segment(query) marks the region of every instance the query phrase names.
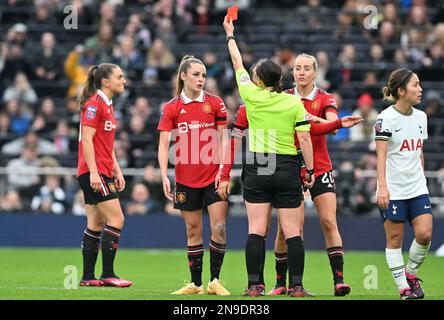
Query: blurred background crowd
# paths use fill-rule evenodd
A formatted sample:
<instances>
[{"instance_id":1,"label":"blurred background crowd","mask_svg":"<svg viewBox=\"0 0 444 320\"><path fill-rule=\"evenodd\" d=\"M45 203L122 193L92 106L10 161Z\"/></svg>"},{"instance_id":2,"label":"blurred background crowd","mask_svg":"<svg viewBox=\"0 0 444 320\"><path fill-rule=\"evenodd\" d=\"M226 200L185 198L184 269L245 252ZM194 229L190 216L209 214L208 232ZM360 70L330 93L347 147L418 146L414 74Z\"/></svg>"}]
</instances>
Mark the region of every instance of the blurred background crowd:
<instances>
[{"instance_id":1,"label":"blurred background crowd","mask_svg":"<svg viewBox=\"0 0 444 320\"><path fill-rule=\"evenodd\" d=\"M105 62L117 63L125 71L128 83L125 93L113 99L117 122L115 150L124 174L132 167L134 174L126 176L128 186L121 196L126 215L178 214L165 200L157 164L157 125L163 104L174 96L176 69L183 55L192 54L203 60L207 68L206 90L223 98L227 107L230 126L241 102L238 94L221 24L227 8L234 2L226 0L113 0L109 1L15 0L0 0L0 212L32 212L38 214L68 214L83 215L83 199L72 170L61 175L51 174L51 168L74 168L77 164L79 114L76 99L84 83L89 65ZM444 214L444 108L444 0L300 0L238 0L239 18L235 31L247 69L257 58L272 57L284 69L284 88L293 87L292 69L295 55L304 52L317 56L319 66L317 85L335 95L341 117L349 114L360 115L365 119L364 123L351 129L341 129L337 135L328 137L330 154L334 166L339 205L337 214L375 214L376 160L372 136L377 114L389 104L381 100L381 90L391 70L405 66L417 72L424 90L423 101L418 108L428 113L429 139L424 148L429 186L436 213ZM240 179L234 177L233 194L241 194ZM44 175L34 168L47 168Z\"/></svg>"}]
</instances>

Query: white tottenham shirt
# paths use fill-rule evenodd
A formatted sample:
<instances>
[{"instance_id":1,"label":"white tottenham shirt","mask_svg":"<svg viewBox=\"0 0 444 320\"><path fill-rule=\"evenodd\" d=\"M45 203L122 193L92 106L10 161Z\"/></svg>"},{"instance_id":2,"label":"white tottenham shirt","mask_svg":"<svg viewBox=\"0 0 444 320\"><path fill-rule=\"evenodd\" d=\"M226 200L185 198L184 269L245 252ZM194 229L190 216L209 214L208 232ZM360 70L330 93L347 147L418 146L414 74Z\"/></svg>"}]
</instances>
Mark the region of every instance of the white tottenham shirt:
<instances>
[{"instance_id":1,"label":"white tottenham shirt","mask_svg":"<svg viewBox=\"0 0 444 320\"><path fill-rule=\"evenodd\" d=\"M375 140L379 140L388 141L388 146L386 166L386 177L387 185L391 200L401 200L410 199L425 194L429 194L426 180L421 162L421 155L424 141L428 139L427 128L427 117L424 112L413 108L411 115L405 115L396 110L394 106L390 106L379 114L375 127Z\"/></svg>"}]
</instances>

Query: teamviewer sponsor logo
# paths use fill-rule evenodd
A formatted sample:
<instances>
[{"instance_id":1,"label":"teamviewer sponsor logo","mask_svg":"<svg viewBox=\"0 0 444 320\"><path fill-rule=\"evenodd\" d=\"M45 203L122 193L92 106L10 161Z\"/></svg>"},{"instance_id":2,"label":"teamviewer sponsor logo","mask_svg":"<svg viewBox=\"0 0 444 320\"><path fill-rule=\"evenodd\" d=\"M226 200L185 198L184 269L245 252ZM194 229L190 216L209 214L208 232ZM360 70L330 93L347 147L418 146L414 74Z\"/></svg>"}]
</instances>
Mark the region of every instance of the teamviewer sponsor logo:
<instances>
[{"instance_id":1,"label":"teamviewer sponsor logo","mask_svg":"<svg viewBox=\"0 0 444 320\"><path fill-rule=\"evenodd\" d=\"M179 133L187 133L189 129L190 130L197 129L209 128L213 128L215 125L215 123L214 122L210 123L193 123L189 124L185 122L181 122L183 123L178 123L178 129Z\"/></svg>"}]
</instances>

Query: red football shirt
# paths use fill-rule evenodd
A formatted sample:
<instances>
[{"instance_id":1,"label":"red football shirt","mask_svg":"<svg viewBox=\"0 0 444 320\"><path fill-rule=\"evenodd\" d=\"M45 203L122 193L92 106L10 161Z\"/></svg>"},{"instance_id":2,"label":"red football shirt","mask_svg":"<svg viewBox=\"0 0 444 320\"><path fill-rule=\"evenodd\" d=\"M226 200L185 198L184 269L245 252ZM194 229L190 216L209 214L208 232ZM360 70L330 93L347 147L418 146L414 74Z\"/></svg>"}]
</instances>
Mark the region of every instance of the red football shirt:
<instances>
[{"instance_id":1,"label":"red football shirt","mask_svg":"<svg viewBox=\"0 0 444 320\"><path fill-rule=\"evenodd\" d=\"M305 108L309 113L321 118L326 119L326 113L331 112L338 113L336 101L332 95L320 89L315 86L312 92L305 98L300 97L296 89L294 88L285 91L288 93L296 95L301 98ZM313 150L315 177L321 176L320 175L333 169L329 156L326 138L325 134L318 136L311 135L311 139L313 147ZM299 142L295 133L295 141L296 147L299 147Z\"/></svg>"},{"instance_id":2,"label":"red football shirt","mask_svg":"<svg viewBox=\"0 0 444 320\"><path fill-rule=\"evenodd\" d=\"M83 148L81 138L83 126L89 126L95 128L96 132L93 138L94 151L96 164L98 169L98 172L108 177L113 177L113 166L114 164L112 155L114 151L115 125L115 117L112 102L108 98L101 90L98 90L92 97L87 100L81 113L79 141L78 156L78 162L77 177L90 171L84 158Z\"/></svg>"},{"instance_id":3,"label":"red football shirt","mask_svg":"<svg viewBox=\"0 0 444 320\"><path fill-rule=\"evenodd\" d=\"M219 141L217 131L217 126L226 125L227 121L227 117L226 108L222 99L203 90L200 95L196 100L191 100L182 92L181 94L165 104L163 112L157 130L162 131L171 131L174 141L174 151L175 181L186 186L194 188L200 188L205 187L214 182L221 162L219 158Z\"/></svg>"}]
</instances>

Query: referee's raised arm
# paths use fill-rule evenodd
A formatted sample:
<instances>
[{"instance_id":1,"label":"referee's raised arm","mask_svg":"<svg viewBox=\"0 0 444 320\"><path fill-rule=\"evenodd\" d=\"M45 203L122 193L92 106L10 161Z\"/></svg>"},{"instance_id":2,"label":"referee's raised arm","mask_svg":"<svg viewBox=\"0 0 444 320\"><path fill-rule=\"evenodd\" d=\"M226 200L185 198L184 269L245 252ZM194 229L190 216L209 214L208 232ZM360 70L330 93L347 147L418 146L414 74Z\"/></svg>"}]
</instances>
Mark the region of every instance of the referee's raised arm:
<instances>
[{"instance_id":1,"label":"referee's raised arm","mask_svg":"<svg viewBox=\"0 0 444 320\"><path fill-rule=\"evenodd\" d=\"M240 69L244 69L243 63L242 62L242 58L234 37L234 27L232 19L227 16L225 16L223 25L226 32L226 35L227 43L230 55L233 65L234 71L236 71Z\"/></svg>"}]
</instances>

